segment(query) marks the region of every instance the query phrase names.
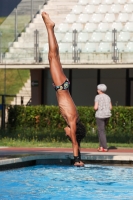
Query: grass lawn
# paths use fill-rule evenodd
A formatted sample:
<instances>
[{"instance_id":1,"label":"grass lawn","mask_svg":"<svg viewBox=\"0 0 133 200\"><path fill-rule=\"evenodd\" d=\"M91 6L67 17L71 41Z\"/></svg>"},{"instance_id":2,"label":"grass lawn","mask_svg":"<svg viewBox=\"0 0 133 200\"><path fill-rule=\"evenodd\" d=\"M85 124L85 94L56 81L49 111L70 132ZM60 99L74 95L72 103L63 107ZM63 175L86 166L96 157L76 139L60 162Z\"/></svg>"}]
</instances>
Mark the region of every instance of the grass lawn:
<instances>
[{"instance_id":1,"label":"grass lawn","mask_svg":"<svg viewBox=\"0 0 133 200\"><path fill-rule=\"evenodd\" d=\"M0 26L6 18L7 17L0 17Z\"/></svg>"},{"instance_id":2,"label":"grass lawn","mask_svg":"<svg viewBox=\"0 0 133 200\"><path fill-rule=\"evenodd\" d=\"M17 69L13 70L5 69L0 69L0 94L16 95L23 86L24 84L30 76L29 70L21 70ZM2 47L4 44L4 47L6 42L6 47L8 43L14 40L14 30L11 31L10 25L12 28L14 23L14 18L10 17L10 18L6 20L8 22L4 22L5 18L6 17L0 17L0 32L2 32L3 33L2 38ZM19 23L19 27L20 31L23 29L25 21L27 21L29 20L27 16L25 16L21 19L21 23ZM8 98L10 97L6 98L6 103L10 103L10 101L14 98ZM1 97L0 99L0 104L1 102ZM6 49L8 47L4 48Z\"/></svg>"},{"instance_id":3,"label":"grass lawn","mask_svg":"<svg viewBox=\"0 0 133 200\"><path fill-rule=\"evenodd\" d=\"M70 148L72 147L70 142L66 143L62 142L46 142L40 141L40 142L33 140L29 142L30 141L13 140L15 139L13 139L4 138L0 140L0 146L17 147L58 147L58 148L62 147L66 148ZM127 148L133 148L133 143L129 144L121 143L108 143L108 147ZM81 147L84 148L96 148L98 147L98 143L81 143Z\"/></svg>"},{"instance_id":4,"label":"grass lawn","mask_svg":"<svg viewBox=\"0 0 133 200\"><path fill-rule=\"evenodd\" d=\"M15 24L14 17L12 14L10 17L9 15L6 19L6 21L4 17L1 17L0 20L0 31L2 34L2 52L8 51L9 44L13 43L15 39ZM21 16L19 15L17 19L17 31L18 35L25 30L25 26L29 23L30 19L30 16L23 15ZM1 22L5 21L4 22L4 23Z\"/></svg>"},{"instance_id":5,"label":"grass lawn","mask_svg":"<svg viewBox=\"0 0 133 200\"><path fill-rule=\"evenodd\" d=\"M24 84L30 76L30 74L29 70L21 70L17 69L13 70L14 69L0 69L0 94L16 95L23 86ZM5 43L7 44L12 41L14 40L14 29L13 31L10 30L10 26L14 26L11 24L14 24L14 19L11 18L11 17L6 21L8 22L4 22L5 19L5 17L0 17L0 32L2 32L3 33L2 38L2 47ZM24 16L22 21L22 19L21 18L21 23L19 23L19 27L21 31L24 26L24 22L28 20L29 20L27 16ZM10 101L14 98L8 98L10 97L6 98L6 103L10 103ZM1 97L0 99L0 104L1 102ZM3 21L4 23L2 24ZM12 36L13 38L11 38Z\"/></svg>"},{"instance_id":6,"label":"grass lawn","mask_svg":"<svg viewBox=\"0 0 133 200\"><path fill-rule=\"evenodd\" d=\"M29 70L24 70L20 69L22 70L16 69L0 69L0 94L16 95L23 86L24 84L30 76L30 74ZM7 97L6 99L6 103L9 104L10 104L10 101L14 98L11 98ZM1 97L0 99L0 104L1 102Z\"/></svg>"}]
</instances>

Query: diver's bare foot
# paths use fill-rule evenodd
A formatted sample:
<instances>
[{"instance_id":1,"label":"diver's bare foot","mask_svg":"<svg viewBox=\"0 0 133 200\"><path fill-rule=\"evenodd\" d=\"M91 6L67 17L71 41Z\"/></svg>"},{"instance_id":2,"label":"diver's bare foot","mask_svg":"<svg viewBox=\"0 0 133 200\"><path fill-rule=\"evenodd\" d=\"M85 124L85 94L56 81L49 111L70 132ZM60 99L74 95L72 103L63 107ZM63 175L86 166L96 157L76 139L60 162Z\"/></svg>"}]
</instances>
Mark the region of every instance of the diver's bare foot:
<instances>
[{"instance_id":1,"label":"diver's bare foot","mask_svg":"<svg viewBox=\"0 0 133 200\"><path fill-rule=\"evenodd\" d=\"M83 167L84 165L85 164L81 161L80 162L76 162L75 161L74 166L80 167Z\"/></svg>"},{"instance_id":2,"label":"diver's bare foot","mask_svg":"<svg viewBox=\"0 0 133 200\"><path fill-rule=\"evenodd\" d=\"M47 28L54 28L55 24L50 18L48 14L46 12L42 12L42 17L45 24Z\"/></svg>"}]
</instances>

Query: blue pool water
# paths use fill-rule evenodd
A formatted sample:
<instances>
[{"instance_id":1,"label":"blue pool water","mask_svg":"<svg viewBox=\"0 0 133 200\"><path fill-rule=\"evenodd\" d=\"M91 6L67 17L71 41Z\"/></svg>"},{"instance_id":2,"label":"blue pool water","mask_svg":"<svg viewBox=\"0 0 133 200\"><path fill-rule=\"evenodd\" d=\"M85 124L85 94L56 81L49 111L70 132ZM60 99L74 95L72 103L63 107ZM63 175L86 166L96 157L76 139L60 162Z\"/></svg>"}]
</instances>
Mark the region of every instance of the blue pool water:
<instances>
[{"instance_id":1,"label":"blue pool water","mask_svg":"<svg viewBox=\"0 0 133 200\"><path fill-rule=\"evenodd\" d=\"M133 168L123 167L108 166L96 165L85 165L85 167L81 168L70 166L47 166L37 165L39 166L28 167L15 170L11 170L5 171L0 172L0 200L115 200L133 200Z\"/></svg>"}]
</instances>

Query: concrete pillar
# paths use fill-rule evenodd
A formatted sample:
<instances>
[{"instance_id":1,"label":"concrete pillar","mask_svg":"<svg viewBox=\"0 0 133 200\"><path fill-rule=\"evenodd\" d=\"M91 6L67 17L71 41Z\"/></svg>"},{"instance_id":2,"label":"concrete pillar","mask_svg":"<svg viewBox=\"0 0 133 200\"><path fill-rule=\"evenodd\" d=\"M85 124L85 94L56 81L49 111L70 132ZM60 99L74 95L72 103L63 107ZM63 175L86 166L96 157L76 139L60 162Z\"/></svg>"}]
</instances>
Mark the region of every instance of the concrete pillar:
<instances>
[{"instance_id":1,"label":"concrete pillar","mask_svg":"<svg viewBox=\"0 0 133 200\"><path fill-rule=\"evenodd\" d=\"M31 91L32 105L41 105L42 103L42 69L32 69L30 70L31 76Z\"/></svg>"}]
</instances>

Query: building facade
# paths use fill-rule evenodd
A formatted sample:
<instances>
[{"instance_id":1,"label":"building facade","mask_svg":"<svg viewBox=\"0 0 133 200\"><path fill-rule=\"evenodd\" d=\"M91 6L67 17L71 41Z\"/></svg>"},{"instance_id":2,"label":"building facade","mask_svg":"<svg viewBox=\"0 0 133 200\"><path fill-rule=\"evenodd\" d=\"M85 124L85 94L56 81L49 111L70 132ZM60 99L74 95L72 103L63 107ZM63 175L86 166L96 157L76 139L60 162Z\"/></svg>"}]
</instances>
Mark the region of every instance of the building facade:
<instances>
[{"instance_id":1,"label":"building facade","mask_svg":"<svg viewBox=\"0 0 133 200\"><path fill-rule=\"evenodd\" d=\"M79 68L81 69L64 69L64 72L69 79L71 83L70 86L70 92L74 101L77 106L93 106L94 102L94 98L97 93L97 89L96 89L98 84L103 83L107 85L107 92L106 92L111 98L113 106L133 106L133 69L131 68L115 69L83 69ZM32 90L31 95L32 93L32 104L35 105L41 104L48 105L57 105L55 91L52 85L52 81L49 69L47 68L45 69L31 69L31 74ZM36 84L33 83L38 83Z\"/></svg>"}]
</instances>

